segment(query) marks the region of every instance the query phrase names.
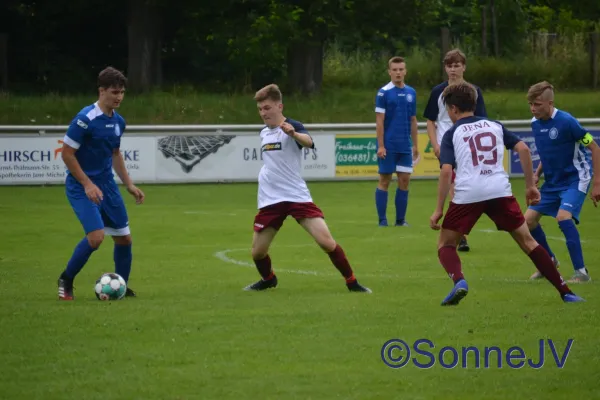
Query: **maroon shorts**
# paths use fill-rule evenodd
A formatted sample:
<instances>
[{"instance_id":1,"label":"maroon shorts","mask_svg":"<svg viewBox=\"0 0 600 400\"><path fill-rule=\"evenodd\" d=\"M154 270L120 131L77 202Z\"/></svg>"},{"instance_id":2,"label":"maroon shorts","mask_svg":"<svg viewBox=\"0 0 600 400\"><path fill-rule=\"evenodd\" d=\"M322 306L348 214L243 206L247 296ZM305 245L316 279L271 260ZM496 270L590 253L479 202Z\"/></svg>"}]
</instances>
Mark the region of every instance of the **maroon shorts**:
<instances>
[{"instance_id":1,"label":"maroon shorts","mask_svg":"<svg viewBox=\"0 0 600 400\"><path fill-rule=\"evenodd\" d=\"M525 221L520 207L514 196L498 198L468 204L458 204L451 202L442 224L442 228L458 232L464 234L469 234L472 229L482 214L486 214L495 224L498 230L511 232L519 228Z\"/></svg>"},{"instance_id":2,"label":"maroon shorts","mask_svg":"<svg viewBox=\"0 0 600 400\"><path fill-rule=\"evenodd\" d=\"M298 221L304 218L324 218L323 212L312 202L301 203L289 202L280 202L260 209L254 220L254 231L259 232L268 227L271 227L277 230L279 230L287 216L291 216Z\"/></svg>"}]
</instances>

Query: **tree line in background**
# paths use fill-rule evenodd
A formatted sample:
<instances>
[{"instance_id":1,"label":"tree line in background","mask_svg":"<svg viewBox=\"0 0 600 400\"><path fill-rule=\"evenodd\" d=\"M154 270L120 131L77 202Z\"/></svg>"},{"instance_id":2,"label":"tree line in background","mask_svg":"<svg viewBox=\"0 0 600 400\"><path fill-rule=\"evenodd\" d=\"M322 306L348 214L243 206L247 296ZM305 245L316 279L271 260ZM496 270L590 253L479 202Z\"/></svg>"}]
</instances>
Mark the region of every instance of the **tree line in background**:
<instances>
[{"instance_id":1,"label":"tree line in background","mask_svg":"<svg viewBox=\"0 0 600 400\"><path fill-rule=\"evenodd\" d=\"M370 85L385 80L385 62L390 55L407 56L413 86L436 84L442 77L441 55L447 48L458 45L469 55L468 72L471 80L486 88L521 88L537 78L553 77L569 88L595 87L598 78L597 33L600 29L600 2L596 0L209 0L90 0L83 2L60 0L46 1L4 0L0 6L0 87L13 92L37 93L50 92L86 92L94 89L95 78L99 70L108 65L124 70L130 79L130 90L143 91L181 85L213 91L251 91L275 80L291 92L312 93L326 87Z\"/></svg>"}]
</instances>

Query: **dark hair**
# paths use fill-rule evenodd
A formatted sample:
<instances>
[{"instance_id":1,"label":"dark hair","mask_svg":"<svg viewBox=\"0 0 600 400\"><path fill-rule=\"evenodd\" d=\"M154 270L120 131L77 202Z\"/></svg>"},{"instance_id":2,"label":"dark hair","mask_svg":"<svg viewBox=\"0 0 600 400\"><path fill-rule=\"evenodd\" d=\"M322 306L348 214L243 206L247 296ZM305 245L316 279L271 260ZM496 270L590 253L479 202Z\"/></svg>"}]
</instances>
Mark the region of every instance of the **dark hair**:
<instances>
[{"instance_id":1,"label":"dark hair","mask_svg":"<svg viewBox=\"0 0 600 400\"><path fill-rule=\"evenodd\" d=\"M467 82L460 82L462 83L453 84L446 87L442 94L444 103L448 106L456 106L460 112L464 112L475 111L478 96L476 88Z\"/></svg>"},{"instance_id":2,"label":"dark hair","mask_svg":"<svg viewBox=\"0 0 600 400\"><path fill-rule=\"evenodd\" d=\"M122 72L114 68L109 66L100 72L98 76L97 83L97 87L106 89L112 87L121 88L127 86L127 79Z\"/></svg>"}]
</instances>

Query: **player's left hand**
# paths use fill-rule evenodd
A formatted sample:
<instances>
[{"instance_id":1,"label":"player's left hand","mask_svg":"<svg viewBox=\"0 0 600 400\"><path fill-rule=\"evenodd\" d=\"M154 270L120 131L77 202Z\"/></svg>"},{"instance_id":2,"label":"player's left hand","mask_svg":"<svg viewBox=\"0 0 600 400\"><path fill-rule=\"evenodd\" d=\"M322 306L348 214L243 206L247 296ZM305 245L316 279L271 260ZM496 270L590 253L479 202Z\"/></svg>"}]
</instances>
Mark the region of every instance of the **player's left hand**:
<instances>
[{"instance_id":1,"label":"player's left hand","mask_svg":"<svg viewBox=\"0 0 600 400\"><path fill-rule=\"evenodd\" d=\"M293 137L294 137L295 131L294 127L290 124L286 122L283 122L280 126L280 127L288 136Z\"/></svg>"},{"instance_id":2,"label":"player's left hand","mask_svg":"<svg viewBox=\"0 0 600 400\"><path fill-rule=\"evenodd\" d=\"M441 224L440 226L439 222L443 216L443 211L439 210L436 210L432 215L430 218L430 225L431 229L436 230L440 230L441 228Z\"/></svg>"},{"instance_id":3,"label":"player's left hand","mask_svg":"<svg viewBox=\"0 0 600 400\"><path fill-rule=\"evenodd\" d=\"M127 191L135 198L136 202L136 204L142 204L144 200L145 196L143 192L138 188L134 185L131 185L127 187Z\"/></svg>"},{"instance_id":4,"label":"player's left hand","mask_svg":"<svg viewBox=\"0 0 600 400\"><path fill-rule=\"evenodd\" d=\"M419 160L419 151L417 147L415 146L413 146L412 149L412 153L413 163L416 164Z\"/></svg>"},{"instance_id":5,"label":"player's left hand","mask_svg":"<svg viewBox=\"0 0 600 400\"><path fill-rule=\"evenodd\" d=\"M595 207L598 207L598 203L600 202L600 182L599 184L595 184L592 186L592 190L590 196L591 200L592 200Z\"/></svg>"},{"instance_id":6,"label":"player's left hand","mask_svg":"<svg viewBox=\"0 0 600 400\"><path fill-rule=\"evenodd\" d=\"M526 203L528 206L532 205L536 205L540 202L541 196L539 191L537 187L534 186L526 188Z\"/></svg>"}]
</instances>

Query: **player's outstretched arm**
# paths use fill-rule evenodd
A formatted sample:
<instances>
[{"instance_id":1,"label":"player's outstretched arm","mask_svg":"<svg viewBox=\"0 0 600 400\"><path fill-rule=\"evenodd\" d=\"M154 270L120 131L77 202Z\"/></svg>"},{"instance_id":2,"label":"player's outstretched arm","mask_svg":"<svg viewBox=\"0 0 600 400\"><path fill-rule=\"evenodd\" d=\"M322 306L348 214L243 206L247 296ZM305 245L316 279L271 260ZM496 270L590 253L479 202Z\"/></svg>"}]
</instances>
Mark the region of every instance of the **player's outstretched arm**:
<instances>
[{"instance_id":1,"label":"player's outstretched arm","mask_svg":"<svg viewBox=\"0 0 600 400\"><path fill-rule=\"evenodd\" d=\"M145 196L143 192L133 184L133 182L128 174L125 162L119 148L113 149L112 162L112 166L115 171L123 183L126 187L128 192L135 198L137 204L142 204Z\"/></svg>"},{"instance_id":2,"label":"player's outstretched arm","mask_svg":"<svg viewBox=\"0 0 600 400\"><path fill-rule=\"evenodd\" d=\"M525 179L526 191L526 202L528 206L537 204L540 200L540 195L534 177L533 165L532 161L531 152L528 146L524 142L520 141L512 148L519 154L519 158Z\"/></svg>"}]
</instances>

